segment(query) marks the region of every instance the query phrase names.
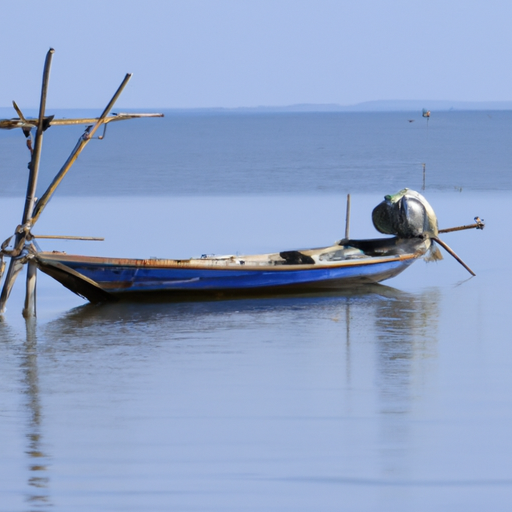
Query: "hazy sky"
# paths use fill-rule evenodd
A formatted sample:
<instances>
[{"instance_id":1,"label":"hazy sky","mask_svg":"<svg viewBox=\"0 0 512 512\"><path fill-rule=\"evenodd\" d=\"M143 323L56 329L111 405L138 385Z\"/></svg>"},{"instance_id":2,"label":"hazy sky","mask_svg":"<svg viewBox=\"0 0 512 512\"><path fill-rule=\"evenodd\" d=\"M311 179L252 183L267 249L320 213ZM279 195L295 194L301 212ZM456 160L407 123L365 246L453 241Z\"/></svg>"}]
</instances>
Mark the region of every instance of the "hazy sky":
<instances>
[{"instance_id":1,"label":"hazy sky","mask_svg":"<svg viewBox=\"0 0 512 512\"><path fill-rule=\"evenodd\" d=\"M119 103L123 107L187 108L192 107L278 106L302 103L333 103L348 105L370 100L411 99L476 101L512 100L512 67L509 61L512 47L512 2L508 0L314 0L89 0L80 2L71 0L0 0L0 106L8 106L14 98L21 107L35 106L38 101L44 56L49 47L55 47L48 107L103 107L126 72L135 74Z\"/></svg>"}]
</instances>

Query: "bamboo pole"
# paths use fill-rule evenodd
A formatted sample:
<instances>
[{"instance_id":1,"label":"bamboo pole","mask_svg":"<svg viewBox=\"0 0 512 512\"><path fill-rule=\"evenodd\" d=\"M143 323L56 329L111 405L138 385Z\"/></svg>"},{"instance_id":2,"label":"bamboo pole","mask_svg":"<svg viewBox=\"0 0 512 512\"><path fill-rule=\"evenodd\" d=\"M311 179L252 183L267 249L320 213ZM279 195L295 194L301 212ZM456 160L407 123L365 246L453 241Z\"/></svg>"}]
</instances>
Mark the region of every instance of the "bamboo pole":
<instances>
[{"instance_id":1,"label":"bamboo pole","mask_svg":"<svg viewBox=\"0 0 512 512\"><path fill-rule=\"evenodd\" d=\"M438 230L438 233L446 233L464 230L473 229L478 229L482 230L485 226L484 222L477 217L474 219L478 222L470 225L466 225Z\"/></svg>"},{"instance_id":2,"label":"bamboo pole","mask_svg":"<svg viewBox=\"0 0 512 512\"><path fill-rule=\"evenodd\" d=\"M40 159L43 139L44 125L44 118L51 65L54 50L51 47L47 53L44 66L38 120L36 132L34 148L29 166L30 173L29 174L25 204L22 219L22 225L25 225L32 215L34 207ZM18 257L12 257L10 263L9 268L0 297L0 314L4 313L6 304L15 281L23 265ZM29 302L29 309L35 312L35 294L30 294L26 296L26 307ZM21 241L26 238L26 232L23 231L16 234L15 246L18 246ZM35 274L32 279L36 279ZM33 288L35 291L35 283Z\"/></svg>"},{"instance_id":3,"label":"bamboo pole","mask_svg":"<svg viewBox=\"0 0 512 512\"><path fill-rule=\"evenodd\" d=\"M11 258L11 259L0 298L0 314L3 314L5 311L5 306L8 299L17 276L22 269L25 264L18 258Z\"/></svg>"},{"instance_id":4,"label":"bamboo pole","mask_svg":"<svg viewBox=\"0 0 512 512\"><path fill-rule=\"evenodd\" d=\"M36 317L36 297L37 275L37 267L35 263L29 260L27 267L26 290L24 309L23 309L22 313L25 318Z\"/></svg>"},{"instance_id":5,"label":"bamboo pole","mask_svg":"<svg viewBox=\"0 0 512 512\"><path fill-rule=\"evenodd\" d=\"M0 119L0 129L14 129L19 128L29 130L37 127L37 119L29 118L30 119L25 118L14 100L13 105L20 118L18 119ZM47 117L45 120L45 127L54 126L66 126L82 124L93 125L97 122L99 118L72 118L58 119ZM160 113L117 113L106 117L103 124L130 119L156 117L164 117L164 114Z\"/></svg>"},{"instance_id":6,"label":"bamboo pole","mask_svg":"<svg viewBox=\"0 0 512 512\"><path fill-rule=\"evenodd\" d=\"M99 127L103 124L105 119L133 74L126 74L125 78L97 121L92 127L88 127L80 138L67 160L46 191L36 203L31 221L32 226L36 222L60 183L77 159L79 155L83 150L87 144L92 138Z\"/></svg>"},{"instance_id":7,"label":"bamboo pole","mask_svg":"<svg viewBox=\"0 0 512 512\"><path fill-rule=\"evenodd\" d=\"M43 139L44 125L44 119L49 81L49 77L54 50L51 47L47 54L45 63L37 128L35 138L34 150L32 156L30 168L30 174L26 200L23 216L22 225L25 225L32 215L35 202L35 194L37 185ZM37 268L33 263L29 263L27 269L26 286L25 305L22 313L25 318L36 316L36 298Z\"/></svg>"},{"instance_id":8,"label":"bamboo pole","mask_svg":"<svg viewBox=\"0 0 512 512\"><path fill-rule=\"evenodd\" d=\"M349 238L350 218L351 201L351 197L350 194L347 194L346 218L345 233L345 239L348 240Z\"/></svg>"},{"instance_id":9,"label":"bamboo pole","mask_svg":"<svg viewBox=\"0 0 512 512\"><path fill-rule=\"evenodd\" d=\"M106 239L102 237L96 237L74 236L67 236L61 235L63 236L55 235L33 235L32 233L31 237L35 239L58 239L67 240L90 241L103 241Z\"/></svg>"},{"instance_id":10,"label":"bamboo pole","mask_svg":"<svg viewBox=\"0 0 512 512\"><path fill-rule=\"evenodd\" d=\"M35 194L37 183L42 146L44 127L44 119L51 63L54 51L51 47L46 56L44 69L40 103L38 121L32 158L29 166L30 172L27 189L26 199L22 222L22 226L29 220L32 215L35 201Z\"/></svg>"},{"instance_id":11,"label":"bamboo pole","mask_svg":"<svg viewBox=\"0 0 512 512\"><path fill-rule=\"evenodd\" d=\"M462 265L471 275L476 276L476 274L471 270L467 264L465 264L461 258L445 243L437 237L431 237L432 241L433 240L440 245Z\"/></svg>"}]
</instances>

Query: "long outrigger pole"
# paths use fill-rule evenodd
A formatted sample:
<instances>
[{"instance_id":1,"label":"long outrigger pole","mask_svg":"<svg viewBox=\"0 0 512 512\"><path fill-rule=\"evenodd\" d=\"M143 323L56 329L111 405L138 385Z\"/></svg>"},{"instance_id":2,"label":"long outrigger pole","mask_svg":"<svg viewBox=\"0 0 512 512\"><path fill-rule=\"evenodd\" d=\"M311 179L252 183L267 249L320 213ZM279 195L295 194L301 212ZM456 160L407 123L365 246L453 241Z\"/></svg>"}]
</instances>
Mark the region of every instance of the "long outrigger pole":
<instances>
[{"instance_id":1,"label":"long outrigger pole","mask_svg":"<svg viewBox=\"0 0 512 512\"><path fill-rule=\"evenodd\" d=\"M31 154L31 159L29 165L30 172L28 181L26 197L21 226L16 227L12 251L7 249L12 237L3 243L0 250L0 257L6 255L11 257L10 263L3 288L0 297L0 314L4 313L6 304L17 276L24 265L28 262L25 304L22 314L27 317L36 315L36 266L32 263L29 248L33 237L31 230L61 182L87 144L101 126L114 121L145 117L163 117L163 114L109 114L114 105L133 74L127 74L110 101L98 118L56 119L52 116L45 116L46 102L52 58L54 51L51 47L47 53L44 67L38 120L25 118L15 101L13 105L20 118L0 120L0 129L21 128L27 138L27 145ZM39 200L35 198L44 131L51 126L84 124L88 125L67 160ZM34 149L32 150L30 138L30 130L36 129Z\"/></svg>"},{"instance_id":2,"label":"long outrigger pole","mask_svg":"<svg viewBox=\"0 0 512 512\"><path fill-rule=\"evenodd\" d=\"M121 84L103 112L94 125L87 127L83 135L81 136L74 149L61 169L45 192L36 203L32 218L32 225L36 222L60 183L77 159L80 154L102 124L104 124L105 119L133 75L127 73Z\"/></svg>"}]
</instances>

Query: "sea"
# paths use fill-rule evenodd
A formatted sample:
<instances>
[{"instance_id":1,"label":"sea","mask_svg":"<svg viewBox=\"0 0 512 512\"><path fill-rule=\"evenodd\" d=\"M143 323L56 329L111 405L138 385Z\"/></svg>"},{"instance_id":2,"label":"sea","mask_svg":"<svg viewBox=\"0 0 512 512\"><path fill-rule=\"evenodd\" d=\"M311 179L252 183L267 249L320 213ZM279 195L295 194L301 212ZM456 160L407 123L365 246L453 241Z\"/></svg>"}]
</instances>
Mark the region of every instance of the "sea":
<instances>
[{"instance_id":1,"label":"sea","mask_svg":"<svg viewBox=\"0 0 512 512\"><path fill-rule=\"evenodd\" d=\"M0 512L65 511L198 511L355 512L508 511L512 502L512 370L510 235L512 212L512 111L455 111L433 112L428 120L418 112L292 112L166 111L164 119L143 119L109 124L103 140L92 140L55 194L33 230L34 234L103 237L104 241L38 240L41 249L100 256L184 258L206 254L252 254L330 245L344 236L347 195L351 196L350 237L377 238L370 212L386 196L407 187L422 193L436 211L440 229L472 224L476 215L485 221L485 228L440 235L477 275L473 277L447 253L437 263L417 262L398 277L378 285L329 293L180 303L160 301L91 305L39 272L36 319L22 318L25 274L19 275L0 325ZM0 227L3 240L11 236L22 217L29 155L21 132L0 133ZM45 132L38 195L43 193L82 133L82 127L52 127Z\"/></svg>"}]
</instances>

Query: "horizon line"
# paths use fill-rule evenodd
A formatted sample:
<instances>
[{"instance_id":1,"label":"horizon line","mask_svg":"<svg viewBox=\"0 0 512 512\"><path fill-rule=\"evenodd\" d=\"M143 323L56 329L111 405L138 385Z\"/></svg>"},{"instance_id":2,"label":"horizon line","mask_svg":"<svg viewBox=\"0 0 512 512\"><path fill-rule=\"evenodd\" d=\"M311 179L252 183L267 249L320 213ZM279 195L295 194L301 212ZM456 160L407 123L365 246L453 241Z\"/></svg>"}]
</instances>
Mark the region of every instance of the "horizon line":
<instances>
[{"instance_id":1,"label":"horizon line","mask_svg":"<svg viewBox=\"0 0 512 512\"><path fill-rule=\"evenodd\" d=\"M299 103L284 105L269 105L226 107L219 106L211 107L131 107L122 109L113 109L120 111L130 111L143 109L182 112L188 111L219 112L308 112L346 112L413 111L425 109L441 111L486 110L512 110L512 100L474 101L426 100L370 100L347 106L335 103ZM54 107L48 106L46 110L73 111L96 110L96 107ZM13 110L13 106L0 106L0 110ZM39 109L36 105L32 107L25 107L26 111Z\"/></svg>"}]
</instances>

